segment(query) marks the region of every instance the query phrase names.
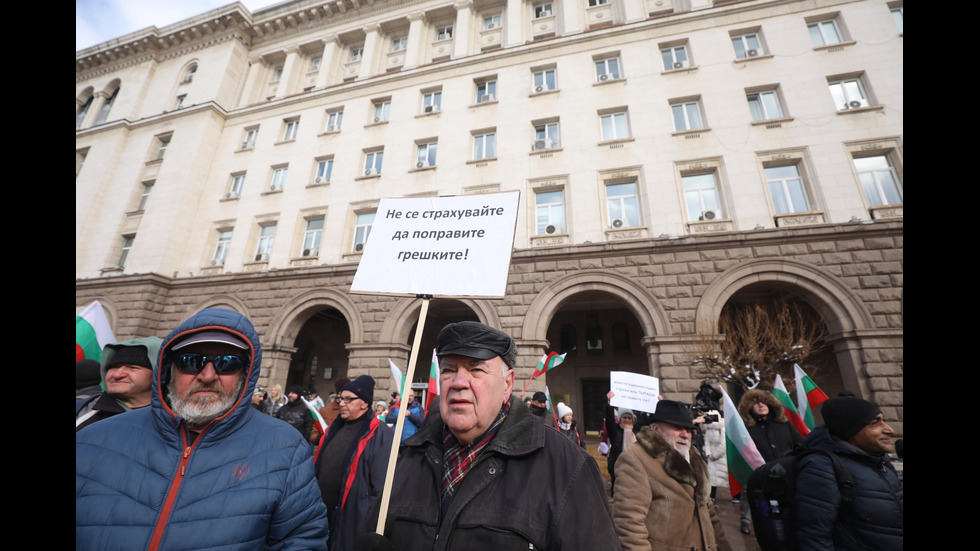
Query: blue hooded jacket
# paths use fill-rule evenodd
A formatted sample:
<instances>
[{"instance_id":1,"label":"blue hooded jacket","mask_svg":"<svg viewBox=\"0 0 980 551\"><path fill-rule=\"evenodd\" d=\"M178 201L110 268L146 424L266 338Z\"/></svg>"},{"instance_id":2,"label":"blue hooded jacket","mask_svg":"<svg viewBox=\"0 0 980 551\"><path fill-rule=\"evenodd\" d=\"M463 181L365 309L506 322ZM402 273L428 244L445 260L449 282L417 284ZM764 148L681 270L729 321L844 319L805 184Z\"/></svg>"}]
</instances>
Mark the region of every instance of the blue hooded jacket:
<instances>
[{"instance_id":1,"label":"blue hooded jacket","mask_svg":"<svg viewBox=\"0 0 980 551\"><path fill-rule=\"evenodd\" d=\"M231 310L212 308L195 314L166 337L154 374L151 406L102 421L76 434L76 549L123 550L148 549L187 550L205 549L244 550L251 549L298 550L324 549L328 533L326 513L315 479L310 446L291 426L251 408L249 401L259 377L262 354L258 336L247 318ZM198 331L221 330L235 335L250 345L244 385L232 409L203 428L194 442L184 420L174 413L166 398L173 344Z\"/></svg>"}]
</instances>

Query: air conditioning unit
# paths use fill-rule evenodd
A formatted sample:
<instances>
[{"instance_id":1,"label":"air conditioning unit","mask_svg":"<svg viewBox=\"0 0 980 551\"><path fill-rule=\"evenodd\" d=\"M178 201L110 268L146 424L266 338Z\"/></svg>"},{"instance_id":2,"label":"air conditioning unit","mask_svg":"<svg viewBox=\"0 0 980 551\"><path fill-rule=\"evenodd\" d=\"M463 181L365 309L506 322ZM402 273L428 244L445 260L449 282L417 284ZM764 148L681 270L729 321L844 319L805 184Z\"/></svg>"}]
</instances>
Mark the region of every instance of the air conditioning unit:
<instances>
[{"instance_id":1,"label":"air conditioning unit","mask_svg":"<svg viewBox=\"0 0 980 551\"><path fill-rule=\"evenodd\" d=\"M603 74L599 76L598 80L601 81L606 81L609 79L609 75L607 74Z\"/></svg>"},{"instance_id":2,"label":"air conditioning unit","mask_svg":"<svg viewBox=\"0 0 980 551\"><path fill-rule=\"evenodd\" d=\"M336 126L331 124L327 126L326 131L329 132L335 131L337 129Z\"/></svg>"},{"instance_id":3,"label":"air conditioning unit","mask_svg":"<svg viewBox=\"0 0 980 551\"><path fill-rule=\"evenodd\" d=\"M538 93L543 92L544 90L544 86L540 85L539 85L535 87L535 92Z\"/></svg>"},{"instance_id":4,"label":"air conditioning unit","mask_svg":"<svg viewBox=\"0 0 980 551\"><path fill-rule=\"evenodd\" d=\"M416 164L416 168L422 168L428 165L427 164L427 163L423 161L418 161Z\"/></svg>"},{"instance_id":5,"label":"air conditioning unit","mask_svg":"<svg viewBox=\"0 0 980 551\"><path fill-rule=\"evenodd\" d=\"M280 189L282 188L276 185L278 184L273 183L270 186L270 191L282 190Z\"/></svg>"},{"instance_id":6,"label":"air conditioning unit","mask_svg":"<svg viewBox=\"0 0 980 551\"><path fill-rule=\"evenodd\" d=\"M700 220L713 220L718 217L718 213L713 210L708 210L703 212L699 219Z\"/></svg>"},{"instance_id":7,"label":"air conditioning unit","mask_svg":"<svg viewBox=\"0 0 980 551\"><path fill-rule=\"evenodd\" d=\"M312 249L308 248L303 250L302 255L304 257L313 256L317 256L318 254L318 249Z\"/></svg>"},{"instance_id":8,"label":"air conditioning unit","mask_svg":"<svg viewBox=\"0 0 980 551\"><path fill-rule=\"evenodd\" d=\"M375 123L378 123L382 121L381 117L377 116L373 119L374 124Z\"/></svg>"},{"instance_id":9,"label":"air conditioning unit","mask_svg":"<svg viewBox=\"0 0 980 551\"><path fill-rule=\"evenodd\" d=\"M364 243L357 243L356 245L355 243L354 250L356 252L362 252L364 248Z\"/></svg>"},{"instance_id":10,"label":"air conditioning unit","mask_svg":"<svg viewBox=\"0 0 980 551\"><path fill-rule=\"evenodd\" d=\"M480 97L478 104L479 103L483 103L496 101L495 95L491 94L486 94Z\"/></svg>"},{"instance_id":11,"label":"air conditioning unit","mask_svg":"<svg viewBox=\"0 0 980 551\"><path fill-rule=\"evenodd\" d=\"M223 265L224 261L223 259L213 259L211 262L211 266L218 266Z\"/></svg>"},{"instance_id":12,"label":"air conditioning unit","mask_svg":"<svg viewBox=\"0 0 980 551\"><path fill-rule=\"evenodd\" d=\"M364 175L366 176L370 176L374 174L374 173L373 169L367 169L364 171Z\"/></svg>"},{"instance_id":13,"label":"air conditioning unit","mask_svg":"<svg viewBox=\"0 0 980 551\"><path fill-rule=\"evenodd\" d=\"M611 224L612 227L617 229L620 228L624 227L625 223L622 219L614 219Z\"/></svg>"},{"instance_id":14,"label":"air conditioning unit","mask_svg":"<svg viewBox=\"0 0 980 551\"><path fill-rule=\"evenodd\" d=\"M847 106L849 109L853 109L857 108L864 107L866 102L863 100L853 100L849 102L848 102Z\"/></svg>"},{"instance_id":15,"label":"air conditioning unit","mask_svg":"<svg viewBox=\"0 0 980 551\"><path fill-rule=\"evenodd\" d=\"M548 142L544 139L536 139L533 144L533 149L536 150L546 149L548 146Z\"/></svg>"},{"instance_id":16,"label":"air conditioning unit","mask_svg":"<svg viewBox=\"0 0 980 551\"><path fill-rule=\"evenodd\" d=\"M541 18L545 17L549 17L553 15L553 13L549 10L542 10L539 16Z\"/></svg>"},{"instance_id":17,"label":"air conditioning unit","mask_svg":"<svg viewBox=\"0 0 980 551\"><path fill-rule=\"evenodd\" d=\"M423 111L425 113L431 113L438 110L438 107L434 105L428 105L424 106Z\"/></svg>"},{"instance_id":18,"label":"air conditioning unit","mask_svg":"<svg viewBox=\"0 0 980 551\"><path fill-rule=\"evenodd\" d=\"M253 146L252 145L250 142L246 141L247 142L243 142L241 146L241 149L249 149Z\"/></svg>"},{"instance_id":19,"label":"air conditioning unit","mask_svg":"<svg viewBox=\"0 0 980 551\"><path fill-rule=\"evenodd\" d=\"M225 198L228 199L232 197L234 195L230 191L226 193Z\"/></svg>"},{"instance_id":20,"label":"air conditioning unit","mask_svg":"<svg viewBox=\"0 0 980 551\"><path fill-rule=\"evenodd\" d=\"M545 230L547 234L553 234L558 232L562 229L558 226L553 224L549 224L551 225L546 226Z\"/></svg>"},{"instance_id":21,"label":"air conditioning unit","mask_svg":"<svg viewBox=\"0 0 980 551\"><path fill-rule=\"evenodd\" d=\"M319 184L328 182L327 181L326 178L321 176L322 177L316 177L314 181L315 184Z\"/></svg>"},{"instance_id":22,"label":"air conditioning unit","mask_svg":"<svg viewBox=\"0 0 980 551\"><path fill-rule=\"evenodd\" d=\"M673 63L673 69L678 69L683 68L688 64L684 61L677 61Z\"/></svg>"},{"instance_id":23,"label":"air conditioning unit","mask_svg":"<svg viewBox=\"0 0 980 551\"><path fill-rule=\"evenodd\" d=\"M255 261L268 261L269 257L269 255L265 253L257 253L255 257Z\"/></svg>"},{"instance_id":24,"label":"air conditioning unit","mask_svg":"<svg viewBox=\"0 0 980 551\"><path fill-rule=\"evenodd\" d=\"M759 51L756 49L751 49L747 50L747 56L750 57L755 57L759 55Z\"/></svg>"},{"instance_id":25,"label":"air conditioning unit","mask_svg":"<svg viewBox=\"0 0 980 551\"><path fill-rule=\"evenodd\" d=\"M486 29L488 30L493 29L496 27L495 23L488 23Z\"/></svg>"}]
</instances>

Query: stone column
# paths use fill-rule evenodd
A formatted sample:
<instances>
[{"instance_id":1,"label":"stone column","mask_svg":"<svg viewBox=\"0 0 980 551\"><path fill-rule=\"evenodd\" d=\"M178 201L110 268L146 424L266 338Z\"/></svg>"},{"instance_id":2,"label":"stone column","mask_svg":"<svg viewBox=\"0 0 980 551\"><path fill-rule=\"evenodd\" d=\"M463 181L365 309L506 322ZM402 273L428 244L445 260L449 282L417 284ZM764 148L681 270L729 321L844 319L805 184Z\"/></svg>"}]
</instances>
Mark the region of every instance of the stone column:
<instances>
[{"instance_id":1,"label":"stone column","mask_svg":"<svg viewBox=\"0 0 980 551\"><path fill-rule=\"evenodd\" d=\"M504 47L516 46L524 43L524 22L527 12L527 8L523 0L507 0L504 43Z\"/></svg>"},{"instance_id":2,"label":"stone column","mask_svg":"<svg viewBox=\"0 0 980 551\"><path fill-rule=\"evenodd\" d=\"M454 27L454 41L453 58L465 57L469 52L472 21L472 10L473 4L471 0L462 1L452 4L457 11Z\"/></svg>"},{"instance_id":3,"label":"stone column","mask_svg":"<svg viewBox=\"0 0 980 551\"><path fill-rule=\"evenodd\" d=\"M315 88L319 89L335 82L335 78L334 73L337 62L336 57L338 54L338 44L336 35L330 35L324 39L324 45L321 56L321 61L320 70L316 78Z\"/></svg>"},{"instance_id":4,"label":"stone column","mask_svg":"<svg viewBox=\"0 0 980 551\"><path fill-rule=\"evenodd\" d=\"M243 89L240 96L239 106L243 107L256 102L259 95L259 90L264 90L265 83L266 67L264 61L260 55L250 55L248 61L249 65L244 83Z\"/></svg>"},{"instance_id":5,"label":"stone column","mask_svg":"<svg viewBox=\"0 0 980 551\"><path fill-rule=\"evenodd\" d=\"M404 67L407 69L419 66L422 54L425 50L425 40L427 35L425 25L425 17L423 12L416 12L408 15L407 17L410 23L409 31L406 49L406 57Z\"/></svg>"},{"instance_id":6,"label":"stone column","mask_svg":"<svg viewBox=\"0 0 980 551\"><path fill-rule=\"evenodd\" d=\"M286 58L284 63L282 76L276 93L276 97L285 97L296 90L296 82L299 76L298 72L301 68L299 49L295 46L291 46L285 50Z\"/></svg>"},{"instance_id":7,"label":"stone column","mask_svg":"<svg viewBox=\"0 0 980 551\"><path fill-rule=\"evenodd\" d=\"M95 122L98 116L111 94L104 91L98 91L93 94L93 101L79 128L87 128L92 126Z\"/></svg>"},{"instance_id":8,"label":"stone column","mask_svg":"<svg viewBox=\"0 0 980 551\"><path fill-rule=\"evenodd\" d=\"M372 24L364 28L365 35L365 39L359 73L356 79L360 80L369 78L374 74L376 62L379 39L379 31L380 25L376 24Z\"/></svg>"}]
</instances>

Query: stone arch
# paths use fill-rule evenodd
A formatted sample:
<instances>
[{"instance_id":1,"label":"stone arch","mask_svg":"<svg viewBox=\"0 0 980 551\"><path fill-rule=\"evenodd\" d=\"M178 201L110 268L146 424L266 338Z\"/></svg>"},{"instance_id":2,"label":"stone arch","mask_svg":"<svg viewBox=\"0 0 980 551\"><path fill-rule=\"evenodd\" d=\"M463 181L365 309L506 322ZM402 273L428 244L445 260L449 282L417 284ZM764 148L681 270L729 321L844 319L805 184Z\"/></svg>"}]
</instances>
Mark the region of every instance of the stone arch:
<instances>
[{"instance_id":1,"label":"stone arch","mask_svg":"<svg viewBox=\"0 0 980 551\"><path fill-rule=\"evenodd\" d=\"M417 321L422 304L420 300L413 298L400 298L390 312L382 326L378 342L406 342L413 327ZM457 299L447 299L457 301L467 307L477 315L480 322L492 327L501 328L500 320L495 310L485 301L477 301L470 299L459 298Z\"/></svg>"},{"instance_id":2,"label":"stone arch","mask_svg":"<svg viewBox=\"0 0 980 551\"><path fill-rule=\"evenodd\" d=\"M304 293L292 299L284 304L270 323L266 332L271 343L290 346L303 326L316 311L323 308L334 308L343 314L347 321L351 332L351 343L363 343L364 336L362 320L356 306L347 294L331 289L319 289Z\"/></svg>"},{"instance_id":3,"label":"stone arch","mask_svg":"<svg viewBox=\"0 0 980 551\"><path fill-rule=\"evenodd\" d=\"M249 318L250 318L248 310L244 302L237 297L226 294L220 294L212 296L190 308L188 312L184 315L181 321L202 310L208 308L223 308L235 311Z\"/></svg>"}]
</instances>

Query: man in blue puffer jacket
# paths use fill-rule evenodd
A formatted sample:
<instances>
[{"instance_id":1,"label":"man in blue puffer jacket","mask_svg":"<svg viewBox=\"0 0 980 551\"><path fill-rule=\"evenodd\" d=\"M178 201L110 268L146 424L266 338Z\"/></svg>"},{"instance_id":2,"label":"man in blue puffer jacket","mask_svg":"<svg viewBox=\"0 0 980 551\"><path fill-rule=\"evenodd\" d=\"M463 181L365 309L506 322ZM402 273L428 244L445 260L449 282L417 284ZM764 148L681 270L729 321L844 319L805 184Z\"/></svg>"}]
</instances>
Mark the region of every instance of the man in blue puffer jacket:
<instances>
[{"instance_id":1,"label":"man in blue puffer jacket","mask_svg":"<svg viewBox=\"0 0 980 551\"><path fill-rule=\"evenodd\" d=\"M226 549L325 550L328 531L325 508L316 485L310 447L295 429L250 407L250 398L260 375L261 355L260 341L249 319L233 311L215 308L198 312L166 337L153 376L151 406L102 421L76 434L76 549L122 550L143 549L157 550Z\"/></svg>"}]
</instances>

